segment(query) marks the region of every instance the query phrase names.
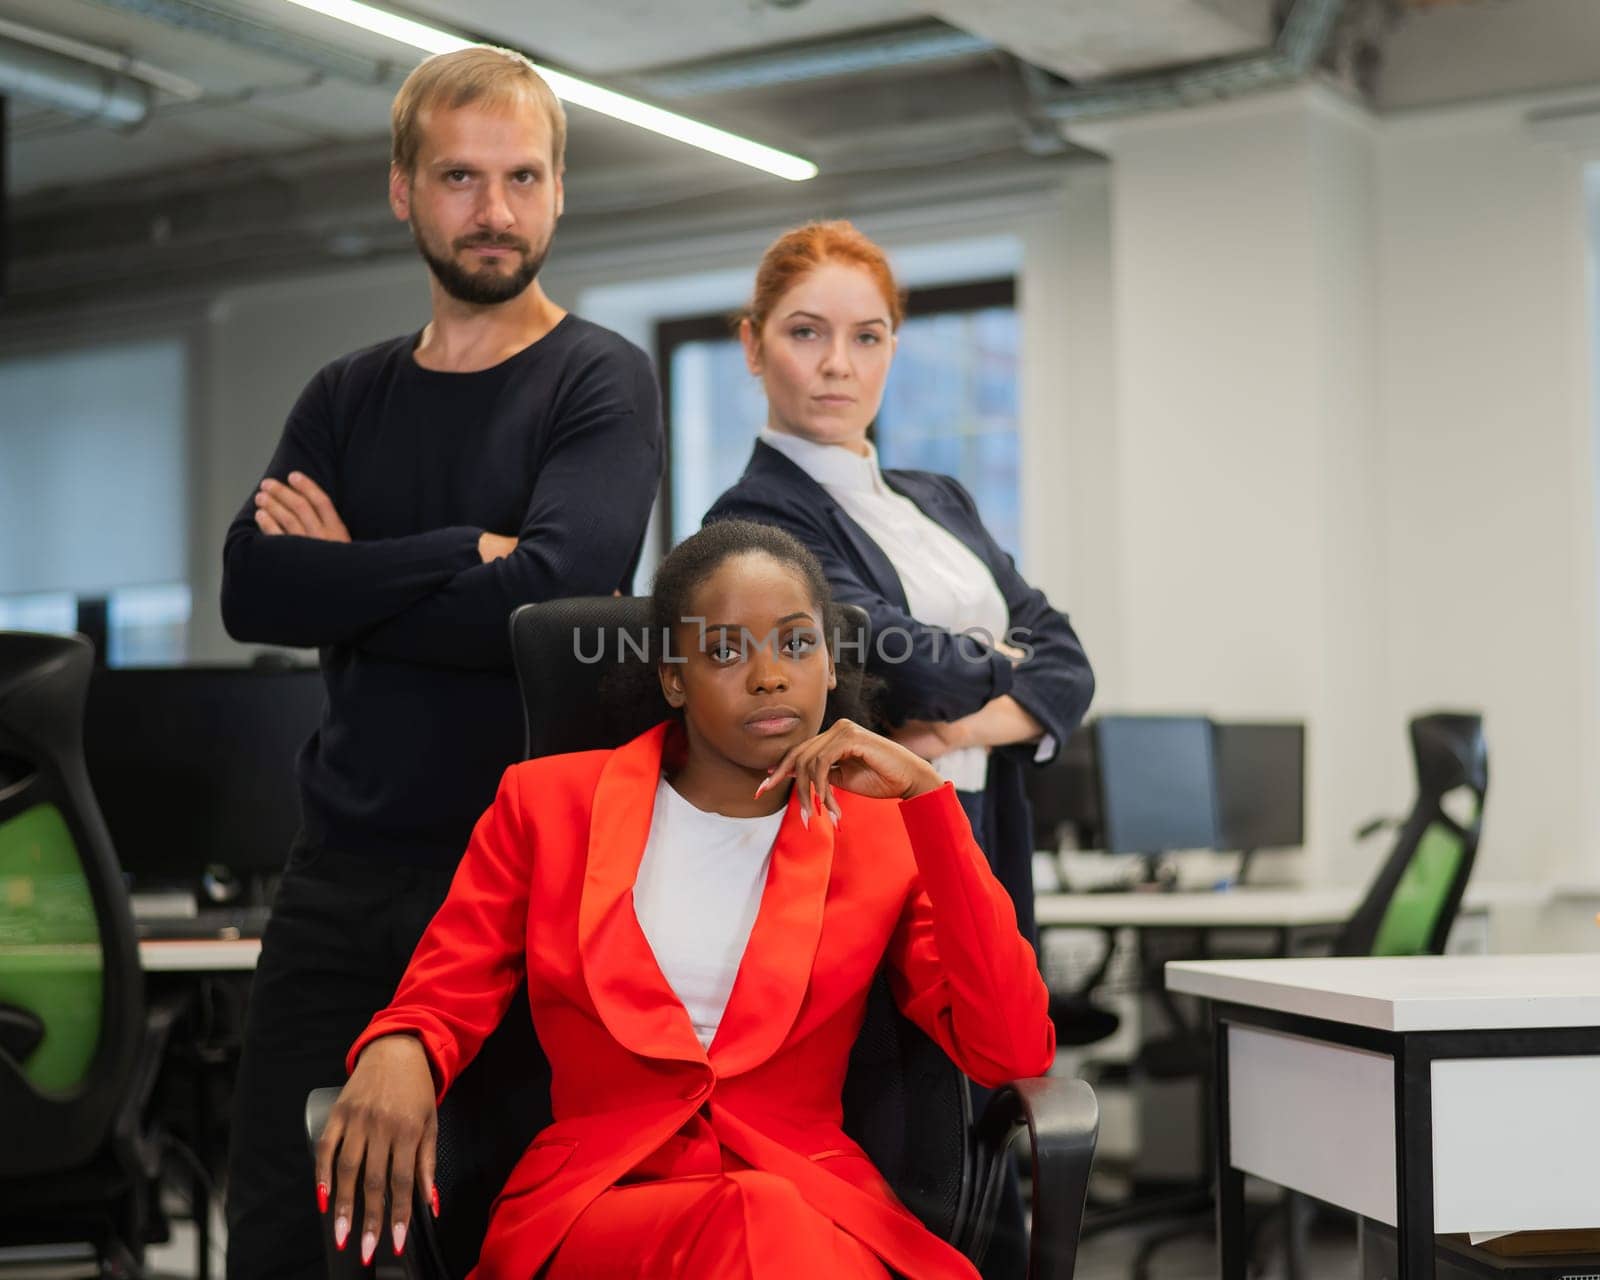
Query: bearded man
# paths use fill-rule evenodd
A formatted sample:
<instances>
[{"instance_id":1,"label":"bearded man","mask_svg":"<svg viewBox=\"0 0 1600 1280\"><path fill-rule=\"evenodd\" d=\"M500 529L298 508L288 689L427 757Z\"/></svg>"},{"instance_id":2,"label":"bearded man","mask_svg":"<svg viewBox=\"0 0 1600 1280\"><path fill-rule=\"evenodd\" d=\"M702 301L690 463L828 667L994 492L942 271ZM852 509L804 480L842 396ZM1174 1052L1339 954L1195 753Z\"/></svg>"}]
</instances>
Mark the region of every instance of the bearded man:
<instances>
[{"instance_id":1,"label":"bearded man","mask_svg":"<svg viewBox=\"0 0 1600 1280\"><path fill-rule=\"evenodd\" d=\"M228 1191L230 1280L319 1275L323 1266L312 1162L304 1141L303 1107L309 1089L342 1081L345 1050L392 992L505 768L522 756L523 724L508 640L508 615L522 603L629 588L664 463L659 395L649 360L620 336L565 312L543 292L538 278L563 207L565 113L533 66L514 52L477 46L428 59L409 76L393 103L389 200L430 270L431 318L423 329L334 360L315 375L293 407L271 464L226 536L221 615L237 641L319 647L328 700L322 721L298 759L304 824L290 851L255 975L237 1088Z\"/></svg>"}]
</instances>

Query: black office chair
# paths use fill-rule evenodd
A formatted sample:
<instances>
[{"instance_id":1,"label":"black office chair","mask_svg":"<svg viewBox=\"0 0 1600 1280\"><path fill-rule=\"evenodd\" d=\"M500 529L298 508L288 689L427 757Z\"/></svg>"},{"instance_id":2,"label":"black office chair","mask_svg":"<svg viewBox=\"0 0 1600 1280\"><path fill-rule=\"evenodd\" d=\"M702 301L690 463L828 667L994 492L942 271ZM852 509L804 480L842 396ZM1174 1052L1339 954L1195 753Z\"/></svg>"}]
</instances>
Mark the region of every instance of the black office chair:
<instances>
[{"instance_id":1,"label":"black office chair","mask_svg":"<svg viewBox=\"0 0 1600 1280\"><path fill-rule=\"evenodd\" d=\"M1072 829L1080 847L1091 847L1100 837L1101 824L1097 767L1092 726L1083 724L1061 746L1055 759L1043 766L1024 770L1024 782L1032 816L1035 849L1058 858L1063 830ZM1116 953L1116 930L1102 930L1105 946L1099 962L1072 990L1051 990L1049 1010L1060 1046L1083 1047L1112 1037L1120 1028L1120 1016L1095 997L1105 982Z\"/></svg>"},{"instance_id":2,"label":"black office chair","mask_svg":"<svg viewBox=\"0 0 1600 1280\"><path fill-rule=\"evenodd\" d=\"M1030 1277L1068 1280L1072 1275L1099 1114L1092 1092L1080 1080L1021 1080L1000 1091L974 1125L966 1081L933 1042L900 1015L881 976L875 983L843 1088L845 1129L868 1153L904 1202L935 1232L974 1258L982 1257L995 1219L1006 1156L1014 1139L1026 1129L1032 1156L1034 1212L1030 1254ZM531 1138L549 1122L549 1069L531 1028L524 990L513 1003L511 1012L440 1105L436 1178L446 1213L437 1221L419 1203L406 1256L399 1264L384 1261L377 1274L400 1264L412 1280L444 1280L465 1275L476 1259L492 1201ZM657 698L619 707L601 695L606 676L624 663L650 662L660 650L648 635L648 600L610 597L570 599L520 608L512 617L512 644L527 716L529 757L619 744L663 719L666 705ZM308 1099L307 1123L313 1145L338 1091L324 1088ZM331 1229L325 1230L331 1276L361 1274L350 1258L331 1249ZM854 608L842 611L843 625L864 638L866 615ZM861 680L860 670L841 665L841 682Z\"/></svg>"},{"instance_id":3,"label":"black office chair","mask_svg":"<svg viewBox=\"0 0 1600 1280\"><path fill-rule=\"evenodd\" d=\"M151 1221L162 1146L143 1121L176 1005L147 1010L133 920L116 856L89 784L81 748L84 706L94 651L84 638L0 632L0 1118L0 1261L40 1245L80 1244L91 1248L105 1276L137 1275Z\"/></svg>"},{"instance_id":4,"label":"black office chair","mask_svg":"<svg viewBox=\"0 0 1600 1280\"><path fill-rule=\"evenodd\" d=\"M1488 786L1488 760L1481 715L1471 712L1436 712L1412 718L1409 727L1418 794L1388 856L1359 907L1341 931L1334 948L1337 955L1405 955L1442 954L1455 921L1476 856ZM1468 812L1458 817L1447 809L1458 796Z\"/></svg>"}]
</instances>

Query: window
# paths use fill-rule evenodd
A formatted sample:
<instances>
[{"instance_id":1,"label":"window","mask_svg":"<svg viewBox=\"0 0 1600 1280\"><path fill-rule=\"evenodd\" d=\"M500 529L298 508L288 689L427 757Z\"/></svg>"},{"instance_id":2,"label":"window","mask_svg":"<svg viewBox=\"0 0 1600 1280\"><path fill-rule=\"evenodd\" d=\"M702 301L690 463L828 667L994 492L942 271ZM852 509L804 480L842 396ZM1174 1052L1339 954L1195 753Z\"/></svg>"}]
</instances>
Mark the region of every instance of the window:
<instances>
[{"instance_id":1,"label":"window","mask_svg":"<svg viewBox=\"0 0 1600 1280\"><path fill-rule=\"evenodd\" d=\"M931 470L954 476L972 493L987 526L1001 545L1014 552L1019 543L1018 351L1019 335L1012 279L912 291L895 360L873 435L883 467ZM766 414L760 383L746 371L742 350L723 315L664 321L657 326L658 365L662 373L669 453L667 518L673 543L692 533L715 498L739 478Z\"/></svg>"},{"instance_id":2,"label":"window","mask_svg":"<svg viewBox=\"0 0 1600 1280\"><path fill-rule=\"evenodd\" d=\"M192 606L190 590L186 584L168 584L159 586L121 589L110 594L107 613L107 664L113 667L174 665L181 662L188 650L188 627Z\"/></svg>"},{"instance_id":3,"label":"window","mask_svg":"<svg viewBox=\"0 0 1600 1280\"><path fill-rule=\"evenodd\" d=\"M46 631L84 630L103 647L109 663L130 665L181 662L186 654L190 603L187 579L187 350L181 338L165 338L87 347L0 362L0 575L0 627Z\"/></svg>"}]
</instances>

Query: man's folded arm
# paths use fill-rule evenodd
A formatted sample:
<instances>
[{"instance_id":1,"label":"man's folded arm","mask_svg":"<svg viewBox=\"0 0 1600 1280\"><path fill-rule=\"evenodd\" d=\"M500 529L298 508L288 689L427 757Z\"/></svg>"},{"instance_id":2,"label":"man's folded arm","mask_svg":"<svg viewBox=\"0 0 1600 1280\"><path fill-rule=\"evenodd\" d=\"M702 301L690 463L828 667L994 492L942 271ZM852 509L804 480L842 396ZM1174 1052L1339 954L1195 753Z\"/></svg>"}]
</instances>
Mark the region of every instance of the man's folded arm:
<instances>
[{"instance_id":1,"label":"man's folded arm","mask_svg":"<svg viewBox=\"0 0 1600 1280\"><path fill-rule=\"evenodd\" d=\"M659 397L649 365L641 354L628 376L578 388L558 410L559 417L513 550L503 557L465 569L423 599L366 632L357 642L362 651L391 659L475 669L502 669L510 665L508 617L519 605L563 597L608 594L625 586L637 559L662 472L663 452Z\"/></svg>"},{"instance_id":2,"label":"man's folded arm","mask_svg":"<svg viewBox=\"0 0 1600 1280\"><path fill-rule=\"evenodd\" d=\"M356 542L335 542L286 534L268 535L257 525L254 490L232 523L225 538L221 611L227 633L239 642L315 646L351 641L361 632L423 599L480 560L477 549L480 530L463 527L444 528L410 536ZM338 505L332 413L331 371L324 369L310 382L296 403L265 475L284 484L296 470L312 478Z\"/></svg>"}]
</instances>

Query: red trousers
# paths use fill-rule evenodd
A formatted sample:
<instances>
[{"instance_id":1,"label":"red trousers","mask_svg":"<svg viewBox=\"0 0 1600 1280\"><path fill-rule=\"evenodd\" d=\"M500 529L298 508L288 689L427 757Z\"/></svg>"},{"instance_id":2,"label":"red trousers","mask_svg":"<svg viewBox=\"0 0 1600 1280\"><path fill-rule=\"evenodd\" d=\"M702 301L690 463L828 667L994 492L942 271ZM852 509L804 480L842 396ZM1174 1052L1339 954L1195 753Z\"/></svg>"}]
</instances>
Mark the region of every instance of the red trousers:
<instances>
[{"instance_id":1,"label":"red trousers","mask_svg":"<svg viewBox=\"0 0 1600 1280\"><path fill-rule=\"evenodd\" d=\"M680 1276L697 1280L793 1280L798 1277L833 1280L887 1280L890 1274L870 1250L806 1203L787 1179L755 1170L737 1169L728 1172L623 1184L605 1191L576 1221L547 1269L548 1280L660 1280Z\"/></svg>"}]
</instances>

